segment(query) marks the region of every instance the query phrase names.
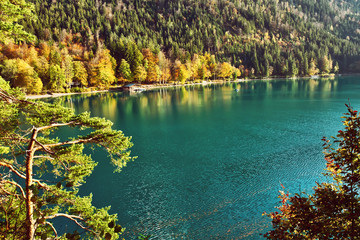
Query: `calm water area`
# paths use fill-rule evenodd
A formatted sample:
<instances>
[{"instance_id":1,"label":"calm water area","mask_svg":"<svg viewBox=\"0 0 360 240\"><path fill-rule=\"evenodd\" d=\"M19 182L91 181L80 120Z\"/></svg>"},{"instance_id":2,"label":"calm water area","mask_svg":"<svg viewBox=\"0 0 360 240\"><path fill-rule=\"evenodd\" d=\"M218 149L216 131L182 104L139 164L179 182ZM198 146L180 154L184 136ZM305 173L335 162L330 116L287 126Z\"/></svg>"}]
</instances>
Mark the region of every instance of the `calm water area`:
<instances>
[{"instance_id":1,"label":"calm water area","mask_svg":"<svg viewBox=\"0 0 360 240\"><path fill-rule=\"evenodd\" d=\"M93 174L79 192L84 195L93 193L93 203L98 207L112 205L111 212L118 214L119 223L126 228L125 239L136 239L141 234L151 234L153 239L264 239L259 235L266 232L271 225L270 219L261 215L265 211L275 211L275 206L279 205L278 192L283 184L289 192L310 191L317 181L327 180L321 174L325 167L322 150L322 137L336 135L338 130L342 128L341 117L346 110L345 104L350 99L351 105L356 109L360 109L360 76L348 76L332 79L257 80L214 85L182 87L154 90L136 94L118 92L70 96L64 98L66 105L74 108L77 112L90 111L93 116L104 117L114 122L114 128L121 130L128 136L132 136L132 156L139 156L135 161L131 162L119 173L115 173L104 152L97 150L87 150L98 163ZM63 136L73 133L64 131Z\"/></svg>"}]
</instances>

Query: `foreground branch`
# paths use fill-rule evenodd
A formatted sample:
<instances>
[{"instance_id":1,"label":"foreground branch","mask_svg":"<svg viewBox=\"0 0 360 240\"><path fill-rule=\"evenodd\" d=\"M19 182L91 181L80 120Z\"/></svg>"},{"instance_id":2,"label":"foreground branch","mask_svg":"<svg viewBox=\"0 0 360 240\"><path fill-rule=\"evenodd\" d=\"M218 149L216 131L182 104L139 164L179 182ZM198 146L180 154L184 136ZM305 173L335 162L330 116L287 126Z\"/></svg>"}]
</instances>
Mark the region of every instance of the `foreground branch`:
<instances>
[{"instance_id":1,"label":"foreground branch","mask_svg":"<svg viewBox=\"0 0 360 240\"><path fill-rule=\"evenodd\" d=\"M46 215L45 219L52 219L58 217L63 217L67 218L71 220L75 223L80 227L85 230L89 231L95 234L96 236L96 233L92 230L91 229L84 226L79 222L78 223L77 219L83 221L85 221L82 217L74 215L71 215L62 213L58 213L53 215L47 216Z\"/></svg>"},{"instance_id":2,"label":"foreground branch","mask_svg":"<svg viewBox=\"0 0 360 240\"><path fill-rule=\"evenodd\" d=\"M55 235L55 240L58 236L57 231L56 230L52 223L51 223L47 221L46 220L45 224L49 225L52 229Z\"/></svg>"},{"instance_id":3,"label":"foreground branch","mask_svg":"<svg viewBox=\"0 0 360 240\"><path fill-rule=\"evenodd\" d=\"M17 170L11 165L5 162L0 162L0 166L2 166L8 168L19 177L25 179L26 179L26 176L25 175L21 173Z\"/></svg>"},{"instance_id":4,"label":"foreground branch","mask_svg":"<svg viewBox=\"0 0 360 240\"><path fill-rule=\"evenodd\" d=\"M59 142L61 143L48 144L44 145L34 148L36 152L37 151L41 149L47 149L62 146L76 144L84 143L88 143L94 140L96 138L90 138L88 139L80 139L71 141ZM47 152L50 150L44 150Z\"/></svg>"},{"instance_id":5,"label":"foreground branch","mask_svg":"<svg viewBox=\"0 0 360 240\"><path fill-rule=\"evenodd\" d=\"M25 193L23 189L18 183L6 180L1 180L1 183L8 183L14 185L20 189L21 193L23 198L25 199L26 197Z\"/></svg>"}]
</instances>

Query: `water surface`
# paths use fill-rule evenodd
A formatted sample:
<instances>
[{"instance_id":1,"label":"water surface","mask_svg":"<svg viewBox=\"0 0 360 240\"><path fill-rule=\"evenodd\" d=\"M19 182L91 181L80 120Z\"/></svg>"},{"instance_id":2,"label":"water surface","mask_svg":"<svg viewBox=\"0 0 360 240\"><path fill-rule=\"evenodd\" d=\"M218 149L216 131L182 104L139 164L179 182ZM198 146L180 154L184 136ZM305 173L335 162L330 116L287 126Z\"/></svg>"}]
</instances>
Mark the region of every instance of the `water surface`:
<instances>
[{"instance_id":1,"label":"water surface","mask_svg":"<svg viewBox=\"0 0 360 240\"><path fill-rule=\"evenodd\" d=\"M111 213L118 213L119 221L126 229L125 239L137 239L138 234L151 234L154 239L263 239L260 235L271 227L270 219L261 215L265 211L273 211L278 202L277 196L282 184L291 192L310 191L315 182L324 180L321 173L325 167L322 151L321 137L335 135L342 126L340 116L346 111L345 104L349 99L355 108L360 109L360 77L344 77L330 80L314 79L252 81L219 85L197 86L155 90L133 95L122 93L105 93L94 95L83 95L67 97L67 104L79 111L90 111L93 116L106 117L114 122L114 127L133 137L132 156L139 156L118 174L113 174L113 169L103 152L96 151L90 152L93 157L99 164L85 186L81 190L81 194L93 193L94 204L99 207L112 205Z\"/></svg>"}]
</instances>

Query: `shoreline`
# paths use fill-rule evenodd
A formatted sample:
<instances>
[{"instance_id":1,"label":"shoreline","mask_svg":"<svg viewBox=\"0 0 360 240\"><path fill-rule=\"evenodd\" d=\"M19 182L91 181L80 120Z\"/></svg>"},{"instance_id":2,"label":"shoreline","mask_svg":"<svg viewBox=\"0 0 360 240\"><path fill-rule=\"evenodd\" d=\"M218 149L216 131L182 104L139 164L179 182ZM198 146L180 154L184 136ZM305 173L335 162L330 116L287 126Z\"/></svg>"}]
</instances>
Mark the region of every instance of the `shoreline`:
<instances>
[{"instance_id":1,"label":"shoreline","mask_svg":"<svg viewBox=\"0 0 360 240\"><path fill-rule=\"evenodd\" d=\"M168 83L162 84L157 83L153 84L138 84L140 87L146 89L146 91L156 89L187 86L203 85L218 84L228 82L234 83L235 82L240 82L252 80L261 80L259 79L238 79L236 80L230 80L232 81L225 80L221 80L203 81L203 82L179 84L180 83L172 84ZM98 90L83 92L60 93L43 94L39 95L26 95L26 99L36 99L49 98L53 98L71 95L88 94L107 92L111 92L118 91L120 92L120 90L114 90L119 88L121 86L115 86L105 90Z\"/></svg>"},{"instance_id":2,"label":"shoreline","mask_svg":"<svg viewBox=\"0 0 360 240\"><path fill-rule=\"evenodd\" d=\"M313 79L310 77L290 77L292 78L284 77L269 78L252 78L232 80L211 80L199 82L194 82L182 84L178 83L169 83L161 84L157 83L153 84L139 84L140 87L146 89L146 91L156 89L168 88L173 87L191 86L200 85L206 85L226 83L233 83L251 81L256 81L263 80L263 81L287 79ZM114 90L119 88L121 86L115 86L108 89L102 90L98 90L82 92L60 93L56 93L36 95L26 95L26 99L35 99L50 98L54 98L71 95L88 94L119 91L120 90ZM330 77L345 76L344 73L340 75L328 76L319 76L318 79Z\"/></svg>"}]
</instances>

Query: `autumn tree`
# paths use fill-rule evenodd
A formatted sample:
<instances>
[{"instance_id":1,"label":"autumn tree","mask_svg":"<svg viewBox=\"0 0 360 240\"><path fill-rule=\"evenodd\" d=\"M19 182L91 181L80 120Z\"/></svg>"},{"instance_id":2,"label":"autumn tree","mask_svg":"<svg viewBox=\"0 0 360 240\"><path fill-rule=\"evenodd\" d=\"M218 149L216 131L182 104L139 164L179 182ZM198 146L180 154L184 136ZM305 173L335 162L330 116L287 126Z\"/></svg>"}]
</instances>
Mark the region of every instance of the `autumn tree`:
<instances>
[{"instance_id":1,"label":"autumn tree","mask_svg":"<svg viewBox=\"0 0 360 240\"><path fill-rule=\"evenodd\" d=\"M272 219L273 229L266 233L265 237L269 239L360 239L360 198L359 194L360 186L360 116L358 112L348 105L346 105L348 111L343 118L344 130L339 131L337 137L330 141L324 137L324 152L326 163L326 172L323 174L333 180L329 182L317 183L313 190L314 194L299 193L292 196L282 191L280 193L281 205L278 212L267 214Z\"/></svg>"},{"instance_id":2,"label":"autumn tree","mask_svg":"<svg viewBox=\"0 0 360 240\"><path fill-rule=\"evenodd\" d=\"M36 51L34 47L31 47L31 54L27 61L34 69L45 86L49 81L49 64L47 60L44 56L39 56L37 51Z\"/></svg>"},{"instance_id":3,"label":"autumn tree","mask_svg":"<svg viewBox=\"0 0 360 240\"><path fill-rule=\"evenodd\" d=\"M201 63L198 68L197 71L197 75L200 79L205 80L205 79L210 77L211 76L211 72L208 69L205 64Z\"/></svg>"},{"instance_id":4,"label":"autumn tree","mask_svg":"<svg viewBox=\"0 0 360 240\"><path fill-rule=\"evenodd\" d=\"M140 83L141 82L142 82L146 80L147 73L145 68L141 65L140 65L135 69L134 74L134 80Z\"/></svg>"},{"instance_id":5,"label":"autumn tree","mask_svg":"<svg viewBox=\"0 0 360 240\"><path fill-rule=\"evenodd\" d=\"M74 61L73 64L74 74L73 81L74 83L83 87L89 86L88 85L88 74L83 62L79 61Z\"/></svg>"},{"instance_id":6,"label":"autumn tree","mask_svg":"<svg viewBox=\"0 0 360 240\"><path fill-rule=\"evenodd\" d=\"M329 57L325 55L326 56L321 57L319 61L319 68L320 72L325 73L329 73L333 68L333 62L331 56L329 56Z\"/></svg>"},{"instance_id":7,"label":"autumn tree","mask_svg":"<svg viewBox=\"0 0 360 240\"><path fill-rule=\"evenodd\" d=\"M308 71L308 75L314 75L318 73L319 71L318 67L317 69L317 64L315 59L312 58L310 61Z\"/></svg>"},{"instance_id":8,"label":"autumn tree","mask_svg":"<svg viewBox=\"0 0 360 240\"><path fill-rule=\"evenodd\" d=\"M164 83L168 81L169 80L171 76L170 67L171 63L169 59L166 58L165 54L161 51L159 51L157 58L158 58L158 62L160 77L160 83Z\"/></svg>"},{"instance_id":9,"label":"autumn tree","mask_svg":"<svg viewBox=\"0 0 360 240\"><path fill-rule=\"evenodd\" d=\"M232 75L233 71L233 69L230 63L224 62L225 63L218 64L217 67L217 76L224 79L227 78L228 78Z\"/></svg>"},{"instance_id":10,"label":"autumn tree","mask_svg":"<svg viewBox=\"0 0 360 240\"><path fill-rule=\"evenodd\" d=\"M174 63L172 65L171 71L172 79L176 81L180 80L179 79L180 70L182 65L181 61L177 59L176 59Z\"/></svg>"},{"instance_id":11,"label":"autumn tree","mask_svg":"<svg viewBox=\"0 0 360 240\"><path fill-rule=\"evenodd\" d=\"M90 82L93 86L103 87L107 87L114 83L116 79L115 76L115 71L116 63L115 59L111 56L109 50L104 49L106 50L101 49L97 53L95 57L90 64L91 73Z\"/></svg>"},{"instance_id":12,"label":"autumn tree","mask_svg":"<svg viewBox=\"0 0 360 240\"><path fill-rule=\"evenodd\" d=\"M147 64L146 71L147 69L147 75L146 80L149 82L155 82L159 79L158 78L157 68L156 68L158 60L156 56L152 53L150 49L147 48L142 50L142 54L144 58L144 62L145 60Z\"/></svg>"},{"instance_id":13,"label":"autumn tree","mask_svg":"<svg viewBox=\"0 0 360 240\"><path fill-rule=\"evenodd\" d=\"M237 68L233 67L232 74L233 80L237 80L237 78L241 76L241 72L239 68Z\"/></svg>"},{"instance_id":14,"label":"autumn tree","mask_svg":"<svg viewBox=\"0 0 360 240\"><path fill-rule=\"evenodd\" d=\"M198 55L199 54L194 54L191 61L191 76L190 76L194 82L195 79L201 78L199 76L199 68L201 64L200 59Z\"/></svg>"},{"instance_id":15,"label":"autumn tree","mask_svg":"<svg viewBox=\"0 0 360 240\"><path fill-rule=\"evenodd\" d=\"M71 55L65 54L63 59L62 61L61 68L62 68L64 73L65 83L66 88L69 88L71 85L73 81L74 73L73 59Z\"/></svg>"},{"instance_id":16,"label":"autumn tree","mask_svg":"<svg viewBox=\"0 0 360 240\"><path fill-rule=\"evenodd\" d=\"M181 64L179 68L178 81L179 81L183 84L189 79L190 75L190 73L186 66L187 65Z\"/></svg>"},{"instance_id":17,"label":"autumn tree","mask_svg":"<svg viewBox=\"0 0 360 240\"><path fill-rule=\"evenodd\" d=\"M17 58L18 59L13 59L5 60L1 75L5 77L10 82L12 87L21 87L25 92L30 94L35 93L41 93L43 85L40 79L32 66L31 67L28 63L21 59Z\"/></svg>"},{"instance_id":18,"label":"autumn tree","mask_svg":"<svg viewBox=\"0 0 360 240\"><path fill-rule=\"evenodd\" d=\"M53 104L25 100L24 95L17 89L10 89L10 85L0 77L0 147L0 239L78 239L82 237L92 239L117 239L124 230L117 223L117 216L108 214L110 207L98 208L92 205L92 195L86 196L78 195L79 188L92 172L97 163L92 160L90 156L83 153L85 145L104 148L107 152L117 172L131 159L129 149L132 145L129 138L120 131L112 129L112 123L105 119L91 117L87 112L76 115L72 109L66 108L57 103ZM73 136L66 140L57 137L57 131L64 128L72 128L81 134L81 136ZM54 220L60 218L73 223L78 227L70 231L65 228L59 229Z\"/></svg>"}]
</instances>

